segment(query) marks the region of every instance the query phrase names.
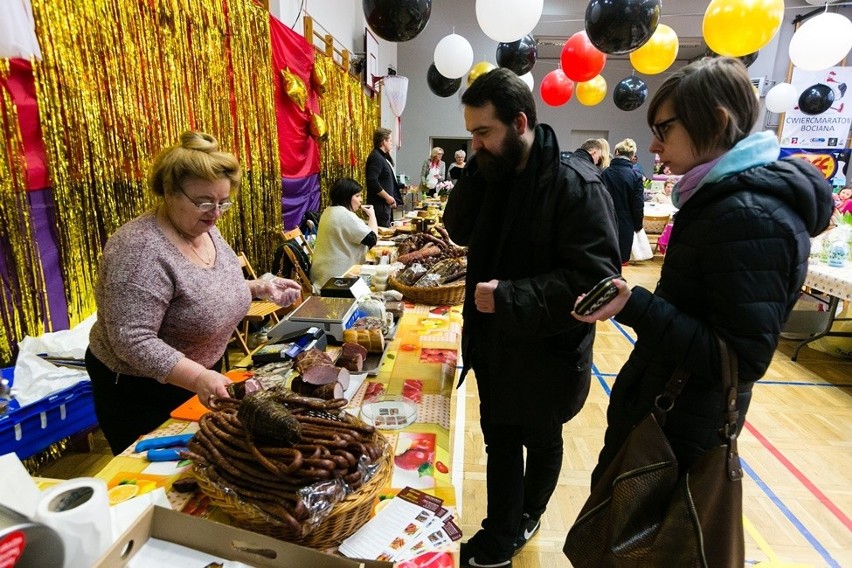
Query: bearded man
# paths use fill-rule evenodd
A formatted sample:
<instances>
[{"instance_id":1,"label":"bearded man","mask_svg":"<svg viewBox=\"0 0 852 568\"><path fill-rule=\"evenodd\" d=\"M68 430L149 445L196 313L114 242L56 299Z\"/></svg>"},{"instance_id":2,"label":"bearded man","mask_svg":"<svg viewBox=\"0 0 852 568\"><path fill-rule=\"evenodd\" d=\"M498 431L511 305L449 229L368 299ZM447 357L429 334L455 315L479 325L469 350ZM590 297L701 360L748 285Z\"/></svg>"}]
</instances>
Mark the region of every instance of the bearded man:
<instances>
[{"instance_id":1,"label":"bearded man","mask_svg":"<svg viewBox=\"0 0 852 568\"><path fill-rule=\"evenodd\" d=\"M453 241L469 246L462 347L464 365L459 384L473 367L480 400L480 421L487 452L487 515L480 530L460 548L462 566L511 566L511 559L539 528L541 516L557 484L563 453L562 426L581 409L589 393L594 326L580 324L570 316L576 299L603 278L620 273L620 258L612 202L598 171L589 161L573 156L561 158L556 135L548 125L536 124L536 107L529 88L510 70L499 68L479 77L462 96L466 129L472 134L473 156L450 195L442 218Z\"/></svg>"}]
</instances>

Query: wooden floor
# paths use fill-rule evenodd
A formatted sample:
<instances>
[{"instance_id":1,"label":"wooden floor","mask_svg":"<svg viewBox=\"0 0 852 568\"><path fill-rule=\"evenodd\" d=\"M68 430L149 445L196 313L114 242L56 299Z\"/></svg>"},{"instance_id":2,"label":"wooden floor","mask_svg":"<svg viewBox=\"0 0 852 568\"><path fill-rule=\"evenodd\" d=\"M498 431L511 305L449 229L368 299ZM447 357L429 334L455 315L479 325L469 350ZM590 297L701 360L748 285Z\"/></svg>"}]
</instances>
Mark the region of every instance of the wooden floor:
<instances>
[{"instance_id":1,"label":"wooden floor","mask_svg":"<svg viewBox=\"0 0 852 568\"><path fill-rule=\"evenodd\" d=\"M744 489L747 564L764 567L821 566L852 566L852 422L852 360L838 359L805 347L796 363L789 360L795 343L783 339L766 376L756 385L747 423L739 442L745 472ZM565 426L565 459L558 488L544 516L540 532L514 560L515 568L541 568L570 566L560 550L566 533L588 494L589 477L602 443L609 390L636 337L632 330L609 322L599 324L595 350L593 383L589 399L581 413ZM463 440L463 451L453 459L461 491L461 526L467 537L475 533L485 510L485 456L478 421L478 405L474 381L466 381L454 414L457 440ZM39 474L46 477L66 478L93 474L102 468L111 457L102 436L95 436L95 449L92 453L67 452L65 456L44 467ZM659 276L660 258L624 268L627 281L653 289Z\"/></svg>"}]
</instances>

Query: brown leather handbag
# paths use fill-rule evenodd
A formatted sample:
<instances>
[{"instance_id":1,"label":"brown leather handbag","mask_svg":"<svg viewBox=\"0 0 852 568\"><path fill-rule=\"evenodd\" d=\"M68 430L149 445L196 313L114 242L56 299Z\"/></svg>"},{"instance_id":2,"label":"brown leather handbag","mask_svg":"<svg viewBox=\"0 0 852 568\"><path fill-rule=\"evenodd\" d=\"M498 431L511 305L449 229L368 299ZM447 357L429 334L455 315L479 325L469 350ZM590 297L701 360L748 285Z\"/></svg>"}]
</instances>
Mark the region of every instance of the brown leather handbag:
<instances>
[{"instance_id":1,"label":"brown leather handbag","mask_svg":"<svg viewBox=\"0 0 852 568\"><path fill-rule=\"evenodd\" d=\"M719 434L725 442L700 457L686 473L680 474L675 456L662 429L667 412L673 407L688 377L688 373L679 368L655 401L655 408L629 435L621 449L594 488L567 536L563 550L575 567L675 566L680 567L742 567L744 563L744 545L742 511L742 471L737 450L737 357L720 338L722 378L727 399L725 424Z\"/></svg>"}]
</instances>

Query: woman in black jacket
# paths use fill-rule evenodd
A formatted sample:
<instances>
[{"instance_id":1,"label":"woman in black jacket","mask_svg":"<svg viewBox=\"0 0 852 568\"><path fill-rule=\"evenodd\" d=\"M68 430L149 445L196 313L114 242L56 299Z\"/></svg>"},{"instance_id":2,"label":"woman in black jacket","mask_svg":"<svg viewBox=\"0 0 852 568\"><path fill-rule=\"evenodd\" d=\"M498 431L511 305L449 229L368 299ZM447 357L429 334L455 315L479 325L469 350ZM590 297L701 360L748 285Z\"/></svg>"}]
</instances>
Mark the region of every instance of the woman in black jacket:
<instances>
[{"instance_id":1,"label":"woman in black jacket","mask_svg":"<svg viewBox=\"0 0 852 568\"><path fill-rule=\"evenodd\" d=\"M618 226L618 239L622 265L626 264L630 259L633 242L635 233L642 228L644 211L643 188L641 175L635 171L631 160L636 151L636 144L632 139L628 138L615 145L615 155L610 164L602 173L602 178L612 198Z\"/></svg>"},{"instance_id":2,"label":"woman in black jacket","mask_svg":"<svg viewBox=\"0 0 852 568\"><path fill-rule=\"evenodd\" d=\"M741 429L750 400L752 385L765 374L777 344L779 333L793 306L805 278L810 247L809 238L825 229L831 216L831 190L821 173L806 160L794 158L778 160L779 144L771 131L748 135L758 118L758 104L745 68L736 58L704 59L681 69L664 82L650 103L647 116L653 135L650 148L674 174L684 174L672 193L673 204L679 208L658 285L654 293L638 286L631 289L622 281L617 281L618 297L588 317L574 316L586 322L611 318L634 329L639 339L613 386L608 410L605 443L592 476L592 486L601 476L634 426L649 412L655 398L678 366L692 372L673 409L668 414L664 430L684 472L702 453L722 443L719 433L723 421L724 399L721 386L720 355L715 335L720 336L739 357L739 425Z\"/></svg>"}]
</instances>

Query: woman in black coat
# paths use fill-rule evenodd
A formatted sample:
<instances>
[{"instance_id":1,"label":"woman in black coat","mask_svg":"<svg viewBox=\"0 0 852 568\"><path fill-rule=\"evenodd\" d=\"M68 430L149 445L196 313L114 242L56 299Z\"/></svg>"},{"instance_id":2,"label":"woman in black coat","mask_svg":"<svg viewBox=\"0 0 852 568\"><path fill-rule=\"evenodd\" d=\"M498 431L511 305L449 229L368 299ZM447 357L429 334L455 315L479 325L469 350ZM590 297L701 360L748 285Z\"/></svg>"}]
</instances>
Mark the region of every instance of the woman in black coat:
<instances>
[{"instance_id":1,"label":"woman in black coat","mask_svg":"<svg viewBox=\"0 0 852 568\"><path fill-rule=\"evenodd\" d=\"M618 226L618 239L622 265L626 264L630 259L634 235L643 227L643 187L641 175L633 169L632 159L636 151L636 144L632 139L627 138L615 146L615 156L608 167L602 171L602 178L612 198Z\"/></svg>"},{"instance_id":2,"label":"woman in black coat","mask_svg":"<svg viewBox=\"0 0 852 568\"><path fill-rule=\"evenodd\" d=\"M832 210L831 190L821 173L807 161L796 158L778 160L779 144L773 132L749 133L758 119L758 105L745 66L734 58L705 59L682 68L663 83L650 103L647 116L653 135L650 148L674 174L684 174L672 193L673 205L679 208L659 281L654 292L617 281L618 296L593 314L578 319L588 322L614 317L617 321L634 329L638 337L635 347L612 387L604 445L592 477L593 486L613 459L630 431L651 409L654 400L677 367L685 368L691 373L663 428L684 472L702 454L724 442L720 434L725 406L721 383L719 335L737 355L739 365L739 428L745 419L754 382L763 376L775 351L781 327L791 311L806 276L811 237L826 229ZM728 551L735 564L738 551Z\"/></svg>"}]
</instances>

